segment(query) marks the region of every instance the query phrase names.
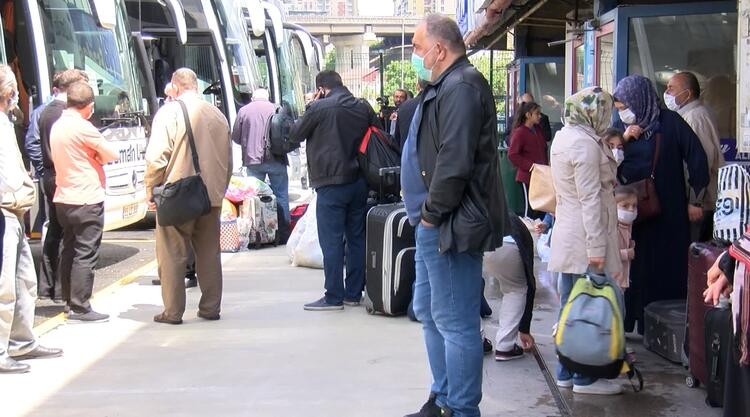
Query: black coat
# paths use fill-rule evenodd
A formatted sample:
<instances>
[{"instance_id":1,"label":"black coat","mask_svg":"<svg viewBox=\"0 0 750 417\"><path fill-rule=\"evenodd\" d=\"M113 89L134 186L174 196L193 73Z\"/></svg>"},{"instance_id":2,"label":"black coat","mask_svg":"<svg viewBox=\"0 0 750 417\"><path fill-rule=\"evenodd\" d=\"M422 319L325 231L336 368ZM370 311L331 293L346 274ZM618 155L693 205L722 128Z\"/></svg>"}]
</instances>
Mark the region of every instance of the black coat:
<instances>
[{"instance_id":1,"label":"black coat","mask_svg":"<svg viewBox=\"0 0 750 417\"><path fill-rule=\"evenodd\" d=\"M394 134L394 138L397 142L402 150L407 139L411 122L417 107L421 100L421 94L416 97L408 100L401 105L398 110L398 115L396 129Z\"/></svg>"},{"instance_id":2,"label":"black coat","mask_svg":"<svg viewBox=\"0 0 750 417\"><path fill-rule=\"evenodd\" d=\"M536 282L534 272L534 243L530 232L522 220L517 215L513 214L510 217L511 232L510 235L516 243L523 263L527 285L526 302L524 312L519 325L519 331L523 333L530 333L530 328L532 317L536 288Z\"/></svg>"},{"instance_id":3,"label":"black coat","mask_svg":"<svg viewBox=\"0 0 750 417\"><path fill-rule=\"evenodd\" d=\"M428 222L440 227L440 251L474 252L479 253L493 250L502 245L502 238L510 227L499 169L496 109L493 95L485 77L472 66L466 57L461 57L424 90L417 147L421 175L429 192L422 209L421 217Z\"/></svg>"},{"instance_id":4,"label":"black coat","mask_svg":"<svg viewBox=\"0 0 750 417\"><path fill-rule=\"evenodd\" d=\"M293 127L290 133L290 142L293 148L303 141L308 140L306 148L310 178L310 185L315 188L331 185L350 184L361 176L356 154L361 141L369 126L373 123L377 124L375 112L366 102L357 99L344 87L339 87L332 90L327 97L312 102L303 116Z\"/></svg>"}]
</instances>

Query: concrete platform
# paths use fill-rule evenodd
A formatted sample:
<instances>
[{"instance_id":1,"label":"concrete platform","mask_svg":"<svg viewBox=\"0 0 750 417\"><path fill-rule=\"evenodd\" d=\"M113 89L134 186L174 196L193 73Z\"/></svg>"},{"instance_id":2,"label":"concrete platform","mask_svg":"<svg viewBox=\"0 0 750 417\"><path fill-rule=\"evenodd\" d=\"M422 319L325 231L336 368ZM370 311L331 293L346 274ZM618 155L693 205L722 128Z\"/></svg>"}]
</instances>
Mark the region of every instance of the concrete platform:
<instances>
[{"instance_id":1,"label":"concrete platform","mask_svg":"<svg viewBox=\"0 0 750 417\"><path fill-rule=\"evenodd\" d=\"M41 338L43 344L65 348L64 358L33 361L31 374L0 376L3 417L19 416L94 417L159 416L364 417L400 416L416 410L425 400L430 381L420 326L405 319L368 315L362 307L348 308L342 312L305 312L301 305L320 297L323 279L322 271L290 267L283 248L273 248L224 256L225 287L222 320L213 323L194 317L199 294L197 289L188 290L188 308L183 326L172 326L153 323L152 316L161 310L160 290L150 284L152 272L111 294L96 298L94 308L114 315L111 322L98 324L67 324L50 331ZM604 398L584 397L562 392L563 403L559 406L532 354L509 363L497 363L489 356L485 358L483 416L645 416L718 417L721 413L703 405L704 391L688 389L684 384L685 371L639 349L638 355L647 385L643 393ZM550 332L557 306L549 277L542 273L532 329L548 367L554 368L554 352ZM496 329L496 318L483 322L491 339ZM496 308L496 286L490 282L486 290Z\"/></svg>"}]
</instances>

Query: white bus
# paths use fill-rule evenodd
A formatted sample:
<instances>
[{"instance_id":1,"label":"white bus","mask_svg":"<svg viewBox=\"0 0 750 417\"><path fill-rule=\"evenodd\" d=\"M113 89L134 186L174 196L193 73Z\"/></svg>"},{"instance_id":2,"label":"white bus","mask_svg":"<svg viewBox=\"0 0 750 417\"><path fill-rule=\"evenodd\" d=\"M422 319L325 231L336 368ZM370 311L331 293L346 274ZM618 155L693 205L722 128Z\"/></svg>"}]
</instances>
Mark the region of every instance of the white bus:
<instances>
[{"instance_id":1,"label":"white bus","mask_svg":"<svg viewBox=\"0 0 750 417\"><path fill-rule=\"evenodd\" d=\"M6 60L17 75L20 97L19 105L24 114L26 123L32 110L49 99L51 92L51 77L56 72L74 68L87 72L95 94L95 113L91 120L102 132L105 137L119 148L119 159L105 166L106 182L105 217L105 230L115 229L143 220L147 209L144 184L146 135L145 116L149 111L148 101L143 99L143 91L132 39L122 0L14 0L5 2L0 14L6 37Z\"/></svg>"}]
</instances>

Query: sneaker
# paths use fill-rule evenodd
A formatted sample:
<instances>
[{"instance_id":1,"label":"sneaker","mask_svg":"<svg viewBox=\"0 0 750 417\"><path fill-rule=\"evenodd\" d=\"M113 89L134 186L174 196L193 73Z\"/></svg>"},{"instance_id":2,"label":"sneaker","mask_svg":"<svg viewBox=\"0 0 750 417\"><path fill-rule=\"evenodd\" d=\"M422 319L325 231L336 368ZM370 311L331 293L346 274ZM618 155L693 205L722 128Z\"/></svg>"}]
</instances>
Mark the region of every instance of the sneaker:
<instances>
[{"instance_id":1,"label":"sneaker","mask_svg":"<svg viewBox=\"0 0 750 417\"><path fill-rule=\"evenodd\" d=\"M361 302L359 301L345 300L344 299L343 304L347 306L354 307L360 306Z\"/></svg>"},{"instance_id":2,"label":"sneaker","mask_svg":"<svg viewBox=\"0 0 750 417\"><path fill-rule=\"evenodd\" d=\"M309 303L304 305L304 310L313 311L324 311L343 310L344 307L343 304L330 304L326 301L325 297L323 297L315 302Z\"/></svg>"},{"instance_id":3,"label":"sneaker","mask_svg":"<svg viewBox=\"0 0 750 417\"><path fill-rule=\"evenodd\" d=\"M486 354L488 354L492 352L493 348L491 341L485 337L483 339L483 352Z\"/></svg>"},{"instance_id":4,"label":"sneaker","mask_svg":"<svg viewBox=\"0 0 750 417\"><path fill-rule=\"evenodd\" d=\"M558 379L556 382L556 385L561 388L573 388L574 385L573 380L572 378L566 380L562 380Z\"/></svg>"},{"instance_id":5,"label":"sneaker","mask_svg":"<svg viewBox=\"0 0 750 417\"><path fill-rule=\"evenodd\" d=\"M109 315L101 313L96 312L92 310L85 313L78 313L70 311L67 316L67 320L71 321L75 321L83 323L88 323L105 322L109 320Z\"/></svg>"},{"instance_id":6,"label":"sneaker","mask_svg":"<svg viewBox=\"0 0 750 417\"><path fill-rule=\"evenodd\" d=\"M440 407L436 403L436 395L433 393L431 393L427 401L421 408L417 413L410 414L403 417L442 417L442 411Z\"/></svg>"},{"instance_id":7,"label":"sneaker","mask_svg":"<svg viewBox=\"0 0 750 417\"><path fill-rule=\"evenodd\" d=\"M621 394L623 390L621 385L606 379L599 379L589 385L573 385L573 393L596 395L616 395Z\"/></svg>"},{"instance_id":8,"label":"sneaker","mask_svg":"<svg viewBox=\"0 0 750 417\"><path fill-rule=\"evenodd\" d=\"M507 351L495 351L495 361L507 361L523 357L524 353L523 349L519 346L516 343L511 350Z\"/></svg>"}]
</instances>

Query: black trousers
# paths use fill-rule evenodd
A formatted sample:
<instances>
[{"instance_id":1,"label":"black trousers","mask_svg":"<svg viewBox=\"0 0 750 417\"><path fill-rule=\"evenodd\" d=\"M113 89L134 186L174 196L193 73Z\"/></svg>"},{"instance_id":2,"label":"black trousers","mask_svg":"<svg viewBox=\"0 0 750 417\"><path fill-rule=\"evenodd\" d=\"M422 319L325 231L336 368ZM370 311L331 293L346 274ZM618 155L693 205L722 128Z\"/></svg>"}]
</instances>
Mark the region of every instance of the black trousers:
<instances>
[{"instance_id":1,"label":"black trousers","mask_svg":"<svg viewBox=\"0 0 750 417\"><path fill-rule=\"evenodd\" d=\"M63 299L62 286L58 271L60 247L63 236L63 229L59 222L55 205L53 199L56 189L55 181L56 177L54 173L47 173L42 179L42 189L46 205L45 205L48 221L47 231L44 238L44 243L38 281L38 295L44 297L59 299Z\"/></svg>"},{"instance_id":2,"label":"black trousers","mask_svg":"<svg viewBox=\"0 0 750 417\"><path fill-rule=\"evenodd\" d=\"M89 300L92 294L94 281L94 269L97 264L103 231L104 219L103 203L88 205L72 205L56 203L57 214L63 229L62 251L60 257L59 269L64 297L70 310L77 313L85 313L91 311Z\"/></svg>"}]
</instances>

